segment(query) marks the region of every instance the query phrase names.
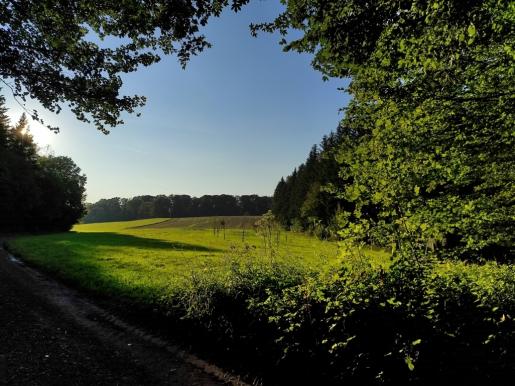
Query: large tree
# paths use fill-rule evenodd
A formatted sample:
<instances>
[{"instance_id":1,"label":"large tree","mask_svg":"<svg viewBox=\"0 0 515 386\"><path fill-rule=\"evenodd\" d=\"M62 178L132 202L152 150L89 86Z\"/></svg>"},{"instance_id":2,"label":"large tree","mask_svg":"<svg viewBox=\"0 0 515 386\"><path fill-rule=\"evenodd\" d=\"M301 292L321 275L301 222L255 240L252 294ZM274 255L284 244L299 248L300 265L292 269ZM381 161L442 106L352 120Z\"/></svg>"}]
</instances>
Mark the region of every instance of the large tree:
<instances>
[{"instance_id":1,"label":"large tree","mask_svg":"<svg viewBox=\"0 0 515 386\"><path fill-rule=\"evenodd\" d=\"M16 125L11 126L4 105L4 98L0 95L0 232L67 230L84 215L84 198L86 177L69 157L42 156L37 153L37 146L28 130L27 119L23 115Z\"/></svg>"},{"instance_id":2,"label":"large tree","mask_svg":"<svg viewBox=\"0 0 515 386\"><path fill-rule=\"evenodd\" d=\"M224 7L230 6L236 11L249 0L197 0L193 1L125 0L72 0L68 1L46 0L0 0L0 79L10 86L15 96L24 100L28 96L37 100L47 109L58 113L66 103L80 120L94 123L99 130L107 133L108 127L122 123L120 116L122 112L132 112L146 101L144 97L119 95L122 84L121 74L135 71L141 66L148 66L160 60L160 54L176 54L183 67L190 57L200 52L210 45L200 31L210 17L219 15ZM32 118L39 119L38 112L33 111Z\"/></svg>"},{"instance_id":3,"label":"large tree","mask_svg":"<svg viewBox=\"0 0 515 386\"><path fill-rule=\"evenodd\" d=\"M33 221L40 224L38 229L65 231L70 229L85 213L85 192L86 176L81 173L81 169L77 166L71 158L64 156L39 156L38 163L41 170L39 181L39 185L41 190L41 205L36 208L33 215Z\"/></svg>"},{"instance_id":4,"label":"large tree","mask_svg":"<svg viewBox=\"0 0 515 386\"><path fill-rule=\"evenodd\" d=\"M342 164L340 176L351 182L343 193L346 199L355 203L354 210L347 213L343 235L397 246L409 250L416 248L436 249L441 255L467 257L512 257L515 231L515 166L513 129L515 120L515 8L513 2L494 0L411 0L407 1L289 0L285 12L273 22L257 27L266 30L279 30L286 34L291 27L303 32L298 39L284 41L285 49L314 53L313 65L327 76L352 78L348 90L354 99L347 108L343 125L353 132L352 146L342 147L339 157ZM378 206L379 214L375 219L363 214L367 206Z\"/></svg>"}]
</instances>

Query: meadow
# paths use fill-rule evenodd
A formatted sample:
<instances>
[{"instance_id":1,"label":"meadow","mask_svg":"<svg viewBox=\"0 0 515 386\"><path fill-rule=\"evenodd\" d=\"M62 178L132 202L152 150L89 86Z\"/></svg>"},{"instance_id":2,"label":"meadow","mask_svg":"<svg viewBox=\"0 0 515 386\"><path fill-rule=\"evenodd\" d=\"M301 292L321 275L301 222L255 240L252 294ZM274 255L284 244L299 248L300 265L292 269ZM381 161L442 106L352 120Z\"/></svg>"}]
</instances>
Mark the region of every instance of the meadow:
<instances>
[{"instance_id":1,"label":"meadow","mask_svg":"<svg viewBox=\"0 0 515 386\"><path fill-rule=\"evenodd\" d=\"M265 241L251 226L256 217L239 217L217 218L153 219L76 225L70 232L53 234L20 237L10 243L11 250L32 264L88 290L124 297L140 302L155 303L187 285L193 277L207 272L214 277L224 280L236 258L243 259L250 263L273 261L299 269L313 271L325 269L338 260L338 246L336 242L319 240L306 234L281 231L273 234L274 252L273 257L265 249ZM374 261L387 261L387 253L368 249L367 254ZM214 226L221 222L234 228L221 229Z\"/></svg>"}]
</instances>

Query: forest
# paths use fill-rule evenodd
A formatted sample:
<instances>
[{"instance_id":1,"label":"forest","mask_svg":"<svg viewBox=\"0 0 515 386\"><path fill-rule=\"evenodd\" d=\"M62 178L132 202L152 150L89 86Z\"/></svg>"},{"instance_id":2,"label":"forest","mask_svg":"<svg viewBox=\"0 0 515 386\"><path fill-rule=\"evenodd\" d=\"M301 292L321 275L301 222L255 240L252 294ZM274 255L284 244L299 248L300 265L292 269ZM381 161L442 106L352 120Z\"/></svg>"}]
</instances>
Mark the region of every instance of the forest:
<instances>
[{"instance_id":1,"label":"forest","mask_svg":"<svg viewBox=\"0 0 515 386\"><path fill-rule=\"evenodd\" d=\"M133 197L129 199L121 198L102 199L92 204L86 204L87 214L80 220L85 223L112 221L121 221L152 218L160 218L173 217L177 218L188 217L219 216L257 216L262 215L271 209L271 197L252 195L235 196L231 195L205 195L197 198L186 195L159 195L155 196L145 195Z\"/></svg>"},{"instance_id":2,"label":"forest","mask_svg":"<svg viewBox=\"0 0 515 386\"><path fill-rule=\"evenodd\" d=\"M345 210L350 210L352 206L351 202L338 195L344 188L348 181L344 181L339 178L339 164L337 160L338 147L344 139L346 133L343 127L338 127L336 131L324 136L320 144L312 147L305 162L294 169L292 173L278 182L273 195L272 210L277 219L285 229L289 229L308 232L322 238L338 238L338 229L337 216Z\"/></svg>"}]
</instances>

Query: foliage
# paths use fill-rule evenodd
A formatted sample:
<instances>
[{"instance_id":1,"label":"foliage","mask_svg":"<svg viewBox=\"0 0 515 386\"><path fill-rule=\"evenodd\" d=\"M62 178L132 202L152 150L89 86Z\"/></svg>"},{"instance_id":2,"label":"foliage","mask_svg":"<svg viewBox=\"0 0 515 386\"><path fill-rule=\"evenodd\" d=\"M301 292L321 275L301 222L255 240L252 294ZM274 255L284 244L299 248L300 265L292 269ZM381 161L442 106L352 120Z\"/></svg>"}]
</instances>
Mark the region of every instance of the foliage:
<instances>
[{"instance_id":1,"label":"foliage","mask_svg":"<svg viewBox=\"0 0 515 386\"><path fill-rule=\"evenodd\" d=\"M271 198L266 196L250 195L235 196L223 194L221 195L205 195L197 198L186 195L173 195L167 196L163 195L153 196L147 195L134 197L129 199L121 198L102 199L95 203L87 204L87 213L81 220L85 223L90 223L108 221L120 221L160 217L172 217L176 218L187 217L216 216L255 216L264 214L271 207Z\"/></svg>"},{"instance_id":2,"label":"foliage","mask_svg":"<svg viewBox=\"0 0 515 386\"><path fill-rule=\"evenodd\" d=\"M11 127L7 116L3 97L0 98L0 231L7 232L69 230L84 213L84 199L86 178L78 167L69 157L57 156L42 156L38 154L37 147L28 129L28 122L24 114L15 126Z\"/></svg>"},{"instance_id":3,"label":"foliage","mask_svg":"<svg viewBox=\"0 0 515 386\"><path fill-rule=\"evenodd\" d=\"M122 112L132 112L146 101L142 96L119 96L122 85L121 74L135 71L141 66L148 66L161 60L158 52L166 55L175 54L184 67L191 55L196 55L210 45L200 31L210 18L219 16L223 8L229 5L236 11L249 0L198 0L194 2L178 1L155 1L149 2L134 0L112 1L85 0L65 1L21 1L1 0L0 5L0 77L5 80L12 79L14 83L12 90L14 95L24 100L28 96L38 100L46 109L58 113L66 102L78 119L87 122L92 121L99 130L108 133L107 127L123 123L120 117ZM35 110L31 116L43 123Z\"/></svg>"},{"instance_id":4,"label":"foliage","mask_svg":"<svg viewBox=\"0 0 515 386\"><path fill-rule=\"evenodd\" d=\"M254 26L254 30L278 30L286 34L290 27L302 31L298 39L283 41L286 50L314 53L313 65L327 76L352 77L348 92L354 97L341 124L356 134L348 139L351 146L341 147L338 157L341 163L340 177L349 182L341 197L353 203L355 208L347 212L342 227L342 237L396 246L413 251L434 249L442 257L509 259L513 257L515 177L514 141L513 130L515 105L514 4L508 1L452 1L432 0L356 2L350 1L288 0L285 12L272 23ZM365 208L377 205L377 216L367 216Z\"/></svg>"},{"instance_id":5,"label":"foliage","mask_svg":"<svg viewBox=\"0 0 515 386\"><path fill-rule=\"evenodd\" d=\"M515 373L513 345L515 341L513 314L515 310L515 274L513 266L490 264L483 266L471 266L454 265L444 268L428 263L413 265L411 260L400 259L389 269L343 269L328 277L308 280L303 284L289 288L278 294L270 292L268 297L257 306L277 328L276 342L283 348L283 360L316 365L322 373L343 383L362 384L451 383L462 382L475 384L504 379Z\"/></svg>"},{"instance_id":6,"label":"foliage","mask_svg":"<svg viewBox=\"0 0 515 386\"><path fill-rule=\"evenodd\" d=\"M39 225L39 229L48 229L61 231L68 230L81 218L85 211L84 202L86 177L81 173L81 169L75 164L71 158L63 156L40 156L38 162L45 177L41 181L41 200L45 203L41 207L38 214Z\"/></svg>"},{"instance_id":7,"label":"foliage","mask_svg":"<svg viewBox=\"0 0 515 386\"><path fill-rule=\"evenodd\" d=\"M295 169L292 174L280 180L275 189L272 204L272 211L284 227L292 229L294 227L300 230L308 231L322 238L335 237L338 228L335 220L337 213L347 207L349 203L336 194L343 189L346 183L339 177L339 165L335 157L347 134L343 127L339 126L336 131L329 134L322 139L320 146L313 146L305 162Z\"/></svg>"},{"instance_id":8,"label":"foliage","mask_svg":"<svg viewBox=\"0 0 515 386\"><path fill-rule=\"evenodd\" d=\"M256 233L262 238L265 252L270 258L272 262L279 248L281 237L281 230L279 224L276 219L274 215L271 211L266 212L255 224Z\"/></svg>"}]
</instances>

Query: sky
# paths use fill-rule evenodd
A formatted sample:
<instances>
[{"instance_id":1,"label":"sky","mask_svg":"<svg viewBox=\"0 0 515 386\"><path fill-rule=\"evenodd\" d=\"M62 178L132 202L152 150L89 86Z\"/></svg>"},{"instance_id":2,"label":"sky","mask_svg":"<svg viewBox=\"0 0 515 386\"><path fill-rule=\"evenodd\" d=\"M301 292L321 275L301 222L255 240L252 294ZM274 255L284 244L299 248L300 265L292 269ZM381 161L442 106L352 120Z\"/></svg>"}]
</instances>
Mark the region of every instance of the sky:
<instances>
[{"instance_id":1,"label":"sky","mask_svg":"<svg viewBox=\"0 0 515 386\"><path fill-rule=\"evenodd\" d=\"M226 10L220 18L211 20L204 32L213 47L192 58L186 69L182 69L174 56L164 57L160 63L123 76L124 84L122 93L128 95L146 95L148 104L140 110L141 116L125 116L125 124L114 128L107 137L92 126L79 121L68 110L56 115L39 108L40 114L46 123L59 126L62 132L54 134L36 122L31 122L30 131L41 146L48 146L54 154L70 156L87 176L87 202L94 202L102 198L135 196L145 194L188 194L194 196L209 194L248 194L271 195L278 181L305 160L312 145L320 142L322 136L335 129L343 114L338 110L349 102L349 96L337 88L344 86L344 81L335 79L323 82L321 73L311 69L311 55L282 52L278 35L261 34L256 38L250 37L249 23L271 21L283 7L275 0L253 1L238 14ZM21 115L22 109L3 88L13 122ZM29 111L40 106L34 101L27 101Z\"/></svg>"}]
</instances>

